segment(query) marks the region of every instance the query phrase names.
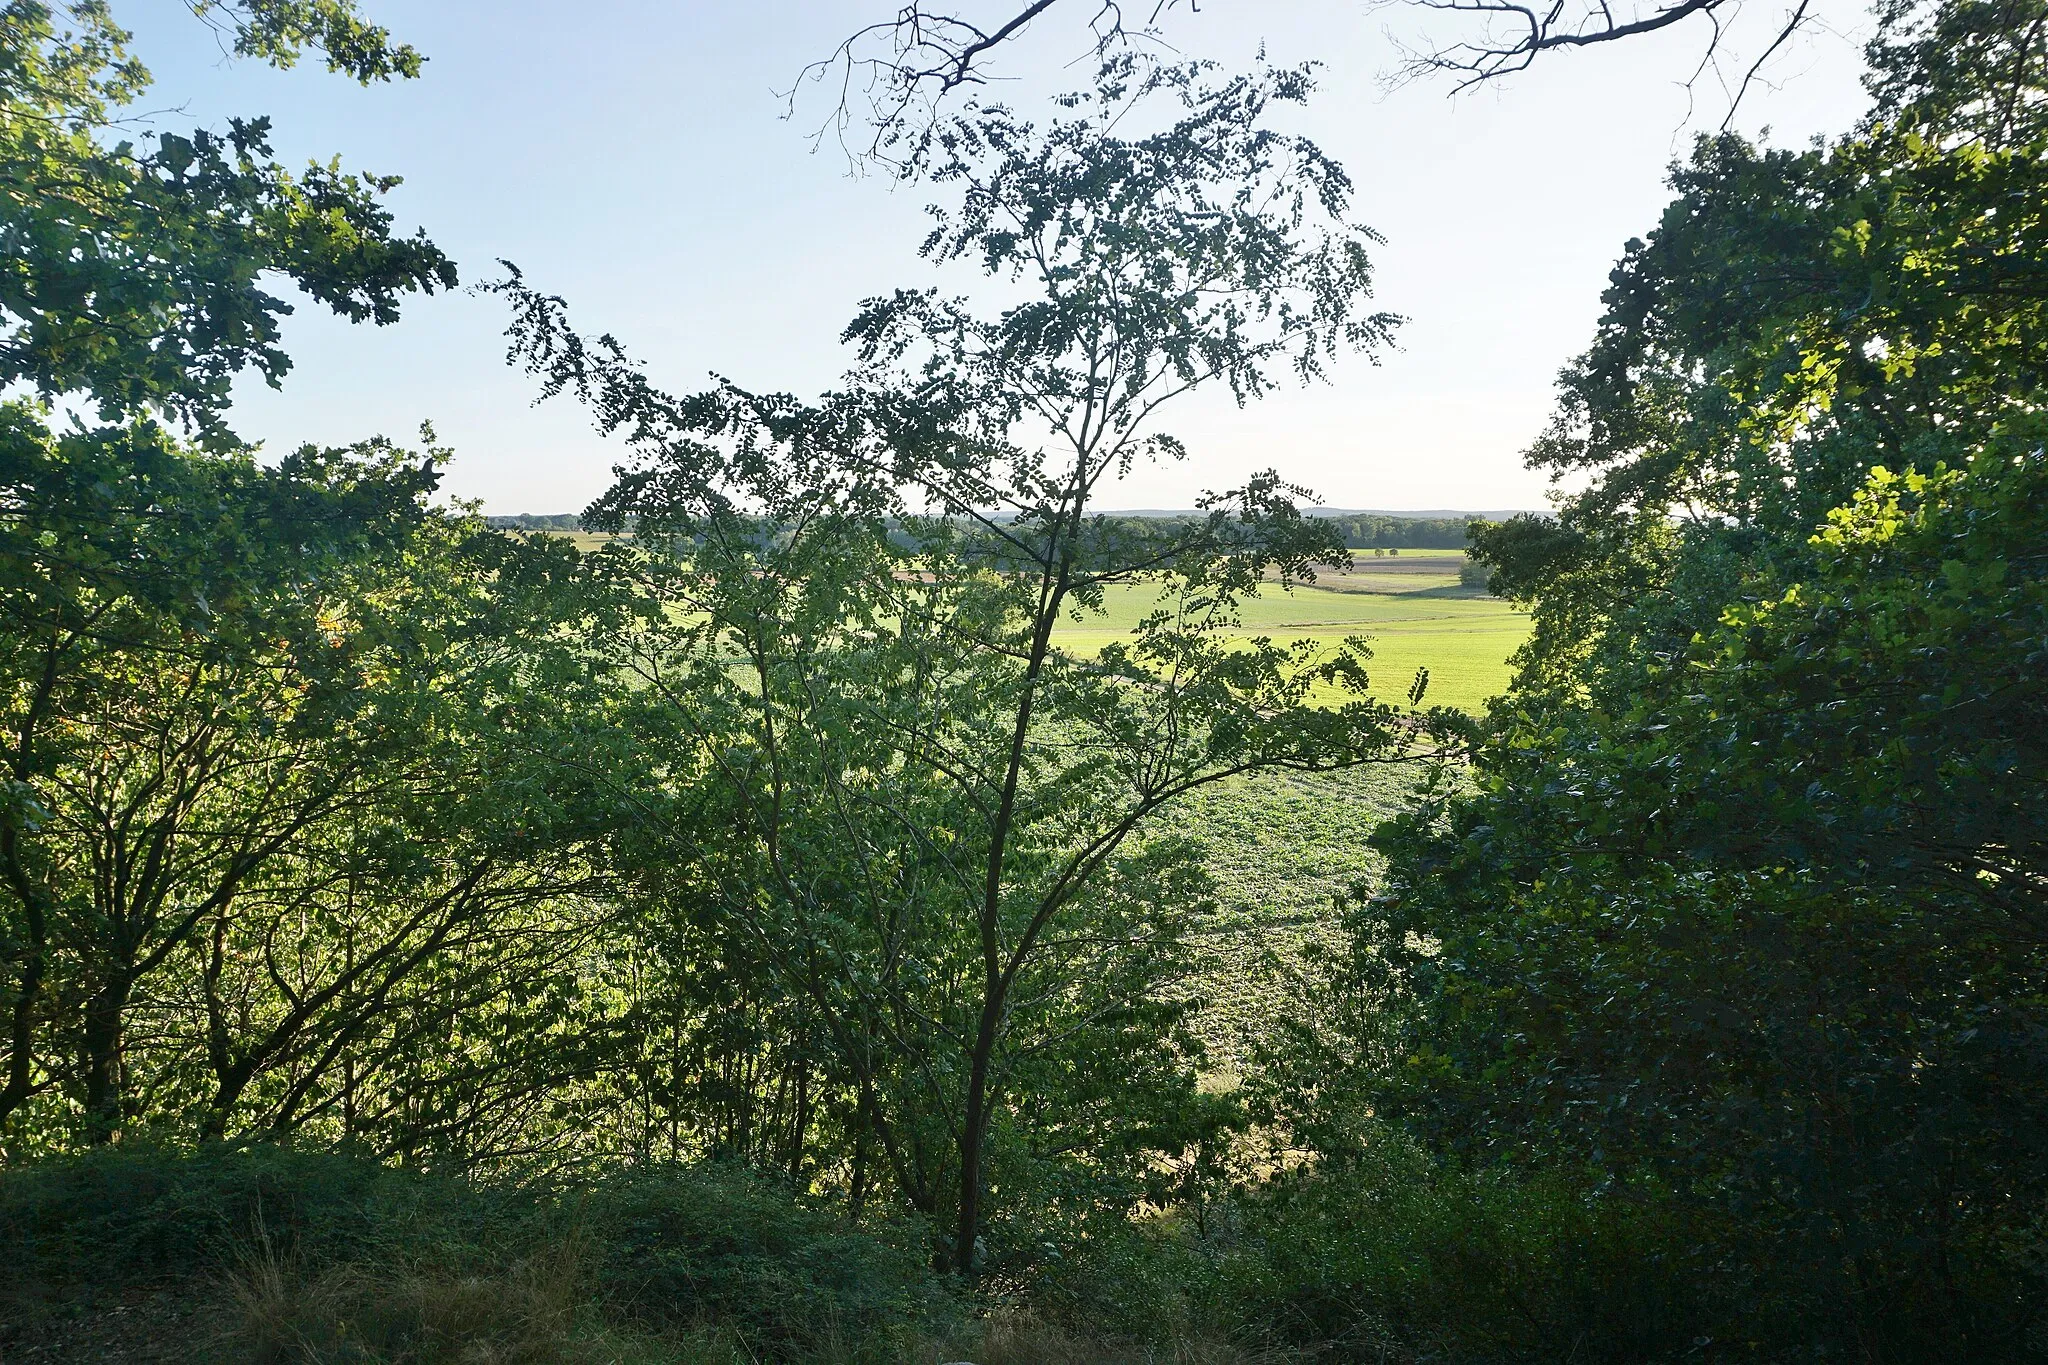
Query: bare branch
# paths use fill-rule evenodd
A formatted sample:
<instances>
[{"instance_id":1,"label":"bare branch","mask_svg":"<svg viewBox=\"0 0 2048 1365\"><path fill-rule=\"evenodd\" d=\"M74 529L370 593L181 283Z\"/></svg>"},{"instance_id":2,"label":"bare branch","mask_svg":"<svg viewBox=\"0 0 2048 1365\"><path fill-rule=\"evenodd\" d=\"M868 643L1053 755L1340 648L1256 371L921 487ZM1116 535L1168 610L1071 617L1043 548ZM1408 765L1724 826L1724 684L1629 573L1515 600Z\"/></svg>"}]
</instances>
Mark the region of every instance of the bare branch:
<instances>
[{"instance_id":1,"label":"bare branch","mask_svg":"<svg viewBox=\"0 0 2048 1365\"><path fill-rule=\"evenodd\" d=\"M808 84L836 84L833 105L812 134L814 144L834 133L855 163L878 162L901 168L911 157L891 157L893 148L916 145L945 99L963 87L988 83L992 57L1050 11L1084 13L1082 6L1059 0L1011 0L993 18L970 19L967 5L935 10L932 0L908 0L892 19L867 24L838 44L829 56L805 68L786 97L786 117L794 117L800 91ZM1541 53L1583 48L1647 36L1697 19L1707 32L1704 51L1687 89L1710 69L1719 72L1724 43L1742 9L1741 0L1638 0L1634 5L1595 0L1373 0L1379 8L1407 7L1454 16L1469 29L1412 45L1395 40L1402 59L1387 78L1392 85L1448 75L1453 95L1528 68ZM1196 0L1153 0L1143 25L1129 26L1118 0L1097 0L1088 23L1091 53L1097 56L1138 39L1157 39L1161 16L1181 6L1198 13ZM1786 0L1774 38L1750 67L1729 101L1724 130L1766 65L1794 34L1815 24L1811 0ZM868 130L865 147L848 144L855 128Z\"/></svg>"},{"instance_id":2,"label":"bare branch","mask_svg":"<svg viewBox=\"0 0 2048 1365\"><path fill-rule=\"evenodd\" d=\"M1747 71L1732 101L1721 126L1723 131L1727 130L1752 82L1765 64L1793 35L1806 22L1811 0L1801 0L1772 43Z\"/></svg>"},{"instance_id":3,"label":"bare branch","mask_svg":"<svg viewBox=\"0 0 2048 1365\"><path fill-rule=\"evenodd\" d=\"M871 161L895 164L891 150L926 127L942 100L963 87L988 83L985 60L1064 0L1011 0L1002 17L976 22L961 11L933 9L923 0L908 0L893 18L865 25L837 44L829 55L806 66L785 96L785 118L795 118L799 95L808 84L832 87L830 109L810 135L814 145L834 135L856 164ZM1089 21L1089 55L1100 56L1135 39L1152 36L1157 20L1166 10L1184 5L1193 13L1199 10L1198 0L1155 0L1143 25L1131 29L1119 0L1098 0ZM864 126L870 135L864 148L849 144L849 133Z\"/></svg>"}]
</instances>

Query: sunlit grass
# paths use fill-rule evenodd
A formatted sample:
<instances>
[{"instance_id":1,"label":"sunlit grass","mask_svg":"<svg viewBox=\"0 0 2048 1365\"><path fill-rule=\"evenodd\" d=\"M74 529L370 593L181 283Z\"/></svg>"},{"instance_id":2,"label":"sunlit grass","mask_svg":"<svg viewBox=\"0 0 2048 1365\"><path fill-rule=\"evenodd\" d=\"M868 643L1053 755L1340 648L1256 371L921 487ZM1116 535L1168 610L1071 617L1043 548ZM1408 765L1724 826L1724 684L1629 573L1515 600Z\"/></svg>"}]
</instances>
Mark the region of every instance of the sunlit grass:
<instances>
[{"instance_id":1,"label":"sunlit grass","mask_svg":"<svg viewBox=\"0 0 2048 1365\"><path fill-rule=\"evenodd\" d=\"M1390 572L1394 561L1363 559L1353 573L1326 586L1285 588L1275 583L1241 605L1224 633L1243 638L1265 636L1281 643L1307 639L1335 646L1353 634L1367 637L1373 654L1369 667L1373 696L1385 701L1404 701L1420 667L1431 674L1425 701L1477 711L1508 686L1509 658L1529 635L1529 619L1500 599L1458 585L1457 572L1465 560L1456 552L1403 552L1401 573ZM1130 634L1145 615L1160 608L1160 590L1154 585L1141 585L1109 592L1102 611L1065 622L1055 638L1061 647L1078 654L1092 654ZM1335 691L1317 700L1338 700Z\"/></svg>"}]
</instances>

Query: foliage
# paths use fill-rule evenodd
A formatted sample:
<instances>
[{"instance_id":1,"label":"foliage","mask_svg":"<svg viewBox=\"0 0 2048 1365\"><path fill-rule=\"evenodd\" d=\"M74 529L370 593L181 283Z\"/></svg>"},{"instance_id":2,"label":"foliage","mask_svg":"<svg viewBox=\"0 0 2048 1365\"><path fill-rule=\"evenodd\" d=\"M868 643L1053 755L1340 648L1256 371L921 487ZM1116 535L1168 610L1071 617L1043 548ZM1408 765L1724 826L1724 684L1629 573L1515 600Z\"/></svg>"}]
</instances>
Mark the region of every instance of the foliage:
<instances>
[{"instance_id":1,"label":"foliage","mask_svg":"<svg viewBox=\"0 0 2048 1365\"><path fill-rule=\"evenodd\" d=\"M1394 1133L1367 1130L1357 1155L1340 1165L1288 1175L1240 1206L1231 1236L1214 1255L1205 1311L1247 1337L1309 1348L1334 1359L1418 1358L1478 1362L1559 1360L1630 1362L1724 1358L1776 1326L1776 1305L1730 1293L1710 1272L1727 1233L1646 1190L1630 1200L1584 1202L1565 1180L1539 1174L1526 1178L1467 1174L1436 1164Z\"/></svg>"},{"instance_id":2,"label":"foliage","mask_svg":"<svg viewBox=\"0 0 2048 1365\"><path fill-rule=\"evenodd\" d=\"M603 709L595 673L559 631L582 611L567 547L509 539L427 510L432 463L374 442L354 452L301 451L274 466L181 450L155 427L55 435L17 404L0 439L10 514L0 523L9 700L9 822L0 832L0 866L14 895L0 927L9 962L7 1080L0 1102L26 1151L148 1127L206 1135L319 1127L361 1136L380 1129L404 1151L481 1141L490 1124L463 1081L467 1028L483 1029L472 1064L500 1077L512 1058L487 1039L531 1033L579 984L534 988L591 946L588 842L610 816L610 799L553 765L549 742L589 728Z\"/></svg>"},{"instance_id":3,"label":"foliage","mask_svg":"<svg viewBox=\"0 0 2048 1365\"><path fill-rule=\"evenodd\" d=\"M1460 549L1467 544L1469 528L1476 519L1467 517L1438 518L1417 516L1314 512L1315 518L1329 524L1346 548L1357 549L1417 548ZM1169 513L1143 514L1147 521L1200 520Z\"/></svg>"},{"instance_id":4,"label":"foliage","mask_svg":"<svg viewBox=\"0 0 2048 1365\"><path fill-rule=\"evenodd\" d=\"M567 328L562 306L512 278L515 348L555 392L573 388L637 454L588 522L635 532L642 551L611 557L660 608L605 646L641 682L636 732L661 751L691 813L688 840L638 858L681 1010L743 1033L715 1046L765 1063L722 1104L697 1109L758 1159L840 1185L857 1206L874 1185L951 1224L950 1263L973 1268L988 1208L1125 1206L1144 1190L1152 1152L1180 1150L1211 1124L1193 1089L1197 1044L1158 988L1184 970L1180 930L1204 880L1157 818L1187 794L1235 774L1282 768L1317 770L1400 756L1410 737L1380 704L1311 705L1317 683L1363 685L1362 655L1222 638L1268 569L1290 580L1341 551L1327 526L1303 517L1276 476L1262 476L1193 523L1100 517L1091 507L1138 459L1182 453L1152 417L1181 392L1214 383L1244 402L1269 391L1282 367L1312 378L1339 347L1377 344L1393 320L1360 312L1367 234L1344 221L1349 182L1312 144L1264 128L1268 107L1306 97L1305 74L1273 70L1215 83L1204 70L1116 60L1043 131L992 105L936 127L923 153L934 181L960 191L923 245L927 257L974 262L1019 299L992 320L932 290L872 299L846 331L861 357L844 390L811 404L726 386L686 399L657 391L609 338L590 345ZM1161 602L1130 638L1083 659L1055 647L1055 628L1098 611L1113 587L1157 583ZM1162 104L1172 115L1162 132L1123 133ZM736 995L728 965L775 990Z\"/></svg>"},{"instance_id":5,"label":"foliage","mask_svg":"<svg viewBox=\"0 0 2048 1365\"><path fill-rule=\"evenodd\" d=\"M405 292L454 288L456 267L422 235L394 237L391 216L376 200L400 182L317 164L294 176L270 159L268 119L232 120L226 132L150 133L131 126L131 110L150 80L102 3L82 0L59 11L40 0L8 0L0 27L0 277L0 389L26 385L45 398L78 398L109 423L153 412L195 427L215 448L233 444L223 418L233 376L251 365L274 385L288 369L276 322L292 305L261 287L266 277L280 276L351 321L393 322ZM232 26L241 49L284 65L304 45L323 44L332 65L366 80L416 72L418 57L361 21L351 0L209 0L194 9Z\"/></svg>"},{"instance_id":6,"label":"foliage","mask_svg":"<svg viewBox=\"0 0 2048 1365\"><path fill-rule=\"evenodd\" d=\"M1473 1168L1550 1172L1604 1203L1659 1189L1689 1216L1733 1222L1751 1242L1724 1242L1711 1275L1783 1307L1766 1344L1895 1358L2014 1357L2037 1326L2039 1213L2048 1194L2048 1073L2042 1070L2043 760L2044 554L2041 380L2043 141L2030 121L2043 89L2037 8L1994 27L1967 5L1879 36L1873 116L1855 136L1803 153L1758 152L1729 137L1702 142L1656 235L1628 247L1593 347L1562 376L1559 420L1530 460L1590 479L1553 521L1517 518L1477 534L1497 590L1532 604L1536 627L1515 689L1495 707L1469 795L1449 791L1388 831L1389 895L1359 904L1333 1032L1357 1068L1295 1101L1313 1127L1312 1092L1392 1118ZM1936 53L1922 38L1961 25L1985 40Z\"/></svg>"},{"instance_id":7,"label":"foliage","mask_svg":"<svg viewBox=\"0 0 2048 1365\"><path fill-rule=\"evenodd\" d=\"M715 1322L739 1329L754 1341L790 1348L831 1330L857 1340L889 1326L929 1316L943 1304L914 1228L898 1227L892 1243L833 1214L794 1202L786 1186L769 1183L739 1167L655 1166L611 1176L576 1206L580 1231L596 1245L594 1277L609 1303L638 1322L673 1326Z\"/></svg>"},{"instance_id":8,"label":"foliage","mask_svg":"<svg viewBox=\"0 0 2048 1365\"><path fill-rule=\"evenodd\" d=\"M138 150L113 138L144 80L103 8L13 3L0 66L0 234L0 381L38 393L0 408L0 1014L1 1231L40 1288L138 1286L234 1267L254 1354L312 1359L888 1358L951 1306L934 1266L1038 1317L982 1336L991 1351L1220 1357L1219 1334L1278 1352L1473 1360L2013 1356L2039 1337L2048 1151L2044 506L2042 9L1974 0L1881 12L1870 117L1853 135L1797 153L1703 139L1657 232L1629 246L1533 462L1573 484L1557 515L1473 525L1474 558L1425 610L1520 625L1483 587L1534 612L1517 682L1460 766L1472 722L1430 697L1428 659L1374 684L1364 643L1270 598L1345 560L1346 539L1411 550L1447 528L1312 517L1270 472L1172 518L1097 510L1139 461L1186 454L1159 416L1198 386L1248 402L1389 339L1343 169L1273 118L1310 93L1308 72L1112 60L1044 126L991 104L931 124L913 158L944 197L922 251L995 305L919 288L870 299L846 330L855 368L815 402L738 386L673 396L512 272L513 355L630 445L617 482L566 538L433 507L439 459L376 441L259 462L224 425L231 377L285 372L266 280L285 275L350 318L388 321L402 293L455 281L431 243L392 238L378 180L276 168L259 121ZM420 60L341 0L205 2L240 52L285 65L307 47L362 81L414 75ZM1352 770L1425 758L1414 807L1364 844L1396 780ZM53 425L57 399L101 419Z\"/></svg>"},{"instance_id":9,"label":"foliage","mask_svg":"<svg viewBox=\"0 0 2048 1365\"><path fill-rule=\"evenodd\" d=\"M564 514L525 514L489 516L485 520L493 529L506 530L567 532L581 530L581 518L575 513Z\"/></svg>"},{"instance_id":10,"label":"foliage","mask_svg":"<svg viewBox=\"0 0 2048 1365\"><path fill-rule=\"evenodd\" d=\"M797 1202L789 1192L734 1169L713 1166L628 1169L600 1179L521 1184L468 1181L399 1170L359 1157L257 1147L174 1155L140 1146L107 1149L0 1175L0 1230L21 1253L11 1285L17 1296L168 1284L196 1291L209 1276L238 1282L248 1323L240 1347L255 1359L471 1359L482 1344L540 1340L538 1359L608 1358L602 1347L655 1359L803 1358L836 1341L874 1352L898 1334L950 1316L950 1305L913 1250Z\"/></svg>"},{"instance_id":11,"label":"foliage","mask_svg":"<svg viewBox=\"0 0 2048 1365\"><path fill-rule=\"evenodd\" d=\"M308 1263L366 1259L389 1252L402 1240L408 1256L461 1265L460 1249L511 1236L533 1209L510 1192L479 1189L349 1156L260 1146L242 1151L218 1147L183 1155L137 1143L13 1169L0 1178L0 1225L19 1254L20 1283L52 1286L144 1284L232 1266L240 1247L262 1243Z\"/></svg>"},{"instance_id":12,"label":"foliage","mask_svg":"<svg viewBox=\"0 0 2048 1365\"><path fill-rule=\"evenodd\" d=\"M1417 548L1462 549L1467 543L1469 529L1475 518L1437 518L1416 516L1324 514L1338 529L1348 548Z\"/></svg>"}]
</instances>

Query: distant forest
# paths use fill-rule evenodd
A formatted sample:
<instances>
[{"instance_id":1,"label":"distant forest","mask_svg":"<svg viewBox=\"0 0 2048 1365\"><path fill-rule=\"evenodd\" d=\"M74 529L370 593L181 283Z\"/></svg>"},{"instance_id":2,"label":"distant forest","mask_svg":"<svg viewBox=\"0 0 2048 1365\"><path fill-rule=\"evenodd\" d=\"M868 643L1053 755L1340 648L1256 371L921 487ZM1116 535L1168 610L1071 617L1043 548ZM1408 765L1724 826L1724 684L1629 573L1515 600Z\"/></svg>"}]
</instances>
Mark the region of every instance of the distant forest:
<instances>
[{"instance_id":1,"label":"distant forest","mask_svg":"<svg viewBox=\"0 0 2048 1365\"><path fill-rule=\"evenodd\" d=\"M1316 517L1338 529L1347 549L1408 548L1463 549L1468 543L1468 527L1485 519L1473 513L1443 517L1411 517L1394 514L1354 513ZM486 517L488 526L494 530L572 532L582 529L582 517L575 513L498 515ZM1175 513L1159 515L1161 522L1174 519Z\"/></svg>"}]
</instances>

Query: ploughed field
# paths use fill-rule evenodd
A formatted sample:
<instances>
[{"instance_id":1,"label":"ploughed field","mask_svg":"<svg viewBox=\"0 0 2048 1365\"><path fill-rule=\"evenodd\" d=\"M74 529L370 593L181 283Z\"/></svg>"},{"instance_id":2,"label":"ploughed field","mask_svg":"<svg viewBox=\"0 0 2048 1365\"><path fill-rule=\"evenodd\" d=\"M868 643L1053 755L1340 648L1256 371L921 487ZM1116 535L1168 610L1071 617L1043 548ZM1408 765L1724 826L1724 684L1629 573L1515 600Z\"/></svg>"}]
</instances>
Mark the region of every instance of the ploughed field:
<instances>
[{"instance_id":1,"label":"ploughed field","mask_svg":"<svg viewBox=\"0 0 2048 1365\"><path fill-rule=\"evenodd\" d=\"M1315 586L1290 588L1270 583L1258 598L1244 602L1229 632L1248 638L1266 636L1281 644L1304 639L1335 645L1351 635L1367 636L1373 656L1369 665L1373 696L1387 702L1403 703L1419 667L1428 667L1430 679L1424 702L1478 711L1509 683L1509 658L1529 635L1528 618L1504 601L1458 583L1465 556L1456 550L1403 550L1396 556L1376 557L1370 550L1356 553L1350 571L1320 570ZM1128 636L1138 621L1158 607L1158 589L1140 584L1108 593L1104 613L1065 623L1056 638L1065 649L1086 653Z\"/></svg>"}]
</instances>

